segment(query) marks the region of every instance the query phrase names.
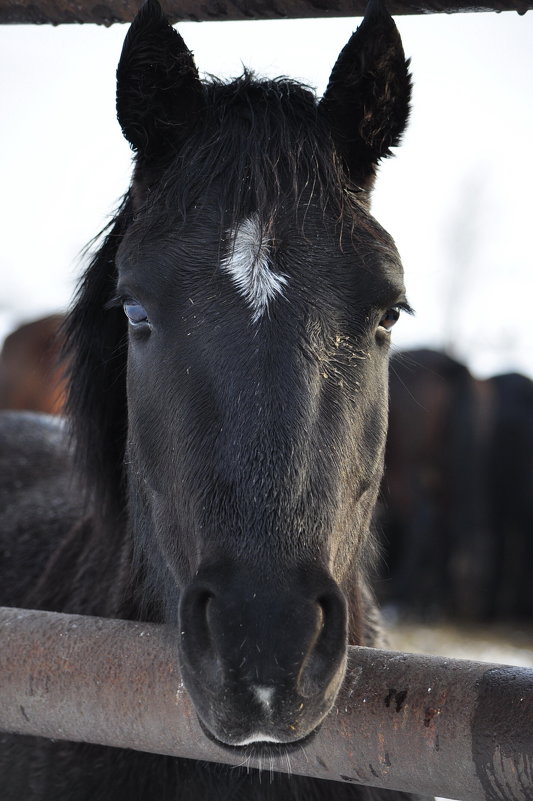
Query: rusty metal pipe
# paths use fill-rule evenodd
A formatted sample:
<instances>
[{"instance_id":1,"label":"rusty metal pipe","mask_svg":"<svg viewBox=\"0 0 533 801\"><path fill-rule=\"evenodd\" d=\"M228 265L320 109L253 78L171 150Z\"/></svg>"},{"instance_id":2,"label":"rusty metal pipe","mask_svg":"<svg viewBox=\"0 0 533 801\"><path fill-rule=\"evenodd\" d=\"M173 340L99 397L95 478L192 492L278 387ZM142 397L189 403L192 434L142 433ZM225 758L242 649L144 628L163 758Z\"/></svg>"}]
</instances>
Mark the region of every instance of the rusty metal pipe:
<instances>
[{"instance_id":1,"label":"rusty metal pipe","mask_svg":"<svg viewBox=\"0 0 533 801\"><path fill-rule=\"evenodd\" d=\"M314 740L290 756L291 771L305 775L472 801L526 801L533 798L533 669L529 669L351 647L346 680L337 703ZM0 730L102 744L177 756L235 764L243 763L243 753L216 746L203 736L177 667L175 632L156 625L0 607ZM276 770L287 771L286 757L273 755L265 761Z\"/></svg>"},{"instance_id":2,"label":"rusty metal pipe","mask_svg":"<svg viewBox=\"0 0 533 801\"><path fill-rule=\"evenodd\" d=\"M206 0L200 4L197 0L162 0L163 7L171 21L190 20L195 21L269 19L354 16L363 16L366 0ZM106 0L102 2L83 0L0 0L0 23L26 23L43 24L80 23L84 22L108 25L117 22L127 22L132 20L140 4L140 0ZM450 13L470 11L516 11L522 14L533 7L532 0L389 0L388 7L393 15L437 13Z\"/></svg>"}]
</instances>

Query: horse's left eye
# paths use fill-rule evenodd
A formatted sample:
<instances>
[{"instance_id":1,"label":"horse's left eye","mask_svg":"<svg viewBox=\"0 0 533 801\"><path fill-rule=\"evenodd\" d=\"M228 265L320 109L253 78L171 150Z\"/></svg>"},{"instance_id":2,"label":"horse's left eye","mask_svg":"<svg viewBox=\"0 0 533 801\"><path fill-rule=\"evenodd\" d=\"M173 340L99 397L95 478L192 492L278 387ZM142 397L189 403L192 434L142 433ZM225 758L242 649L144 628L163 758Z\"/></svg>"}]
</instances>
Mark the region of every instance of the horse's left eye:
<instances>
[{"instance_id":1,"label":"horse's left eye","mask_svg":"<svg viewBox=\"0 0 533 801\"><path fill-rule=\"evenodd\" d=\"M390 331L399 318L400 314L400 310L396 307L392 307L385 312L382 317L380 321L379 326L387 331Z\"/></svg>"},{"instance_id":2,"label":"horse's left eye","mask_svg":"<svg viewBox=\"0 0 533 801\"><path fill-rule=\"evenodd\" d=\"M124 311L129 321L132 326L137 326L142 324L149 323L147 312L142 305L134 301L125 301L123 305Z\"/></svg>"}]
</instances>

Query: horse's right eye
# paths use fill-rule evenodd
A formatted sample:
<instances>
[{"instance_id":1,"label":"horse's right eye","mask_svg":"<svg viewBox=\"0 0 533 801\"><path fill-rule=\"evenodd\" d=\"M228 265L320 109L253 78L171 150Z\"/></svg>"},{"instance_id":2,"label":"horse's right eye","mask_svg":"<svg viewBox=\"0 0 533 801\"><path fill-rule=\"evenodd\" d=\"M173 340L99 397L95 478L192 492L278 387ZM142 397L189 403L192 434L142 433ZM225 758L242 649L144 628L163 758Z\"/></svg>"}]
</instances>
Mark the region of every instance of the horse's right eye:
<instances>
[{"instance_id":1,"label":"horse's right eye","mask_svg":"<svg viewBox=\"0 0 533 801\"><path fill-rule=\"evenodd\" d=\"M134 301L125 301L123 304L124 311L129 321L132 326L139 326L145 324L149 324L148 314L142 305Z\"/></svg>"}]
</instances>

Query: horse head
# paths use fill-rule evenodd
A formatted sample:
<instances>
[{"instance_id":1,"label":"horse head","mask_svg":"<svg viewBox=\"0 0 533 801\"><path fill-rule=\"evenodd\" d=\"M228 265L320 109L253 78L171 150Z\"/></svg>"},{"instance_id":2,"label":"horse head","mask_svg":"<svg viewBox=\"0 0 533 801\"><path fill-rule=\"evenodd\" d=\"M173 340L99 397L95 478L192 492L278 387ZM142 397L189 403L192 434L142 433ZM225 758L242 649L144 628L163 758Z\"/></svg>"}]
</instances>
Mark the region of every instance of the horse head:
<instances>
[{"instance_id":1,"label":"horse head","mask_svg":"<svg viewBox=\"0 0 533 801\"><path fill-rule=\"evenodd\" d=\"M118 69L117 107L120 124L136 155L133 183L106 241L86 273L69 324L74 361L71 371L70 409L77 423L79 447L100 489L101 508L128 509L128 526L151 573L151 590L180 634L179 657L184 680L206 732L226 745L298 742L314 731L331 708L344 675L348 643L369 644L370 602L364 579L368 532L382 471L387 412L387 364L391 329L406 301L401 264L393 241L369 213L369 199L378 163L399 140L408 116L410 80L398 32L390 16L375 2L338 58L322 100L290 80L259 81L248 73L230 83L200 81L191 53L162 15L157 0L147 0L128 31Z\"/></svg>"}]
</instances>

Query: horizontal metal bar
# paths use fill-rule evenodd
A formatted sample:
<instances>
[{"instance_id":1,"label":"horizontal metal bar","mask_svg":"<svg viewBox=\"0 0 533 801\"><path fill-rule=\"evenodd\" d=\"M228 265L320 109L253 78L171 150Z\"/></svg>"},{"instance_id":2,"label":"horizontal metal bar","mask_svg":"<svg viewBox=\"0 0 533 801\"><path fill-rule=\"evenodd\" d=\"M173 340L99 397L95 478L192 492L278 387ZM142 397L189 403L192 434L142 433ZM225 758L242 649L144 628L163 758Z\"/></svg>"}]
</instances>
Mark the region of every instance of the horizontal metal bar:
<instances>
[{"instance_id":1,"label":"horizontal metal bar","mask_svg":"<svg viewBox=\"0 0 533 801\"><path fill-rule=\"evenodd\" d=\"M212 20L234 20L356 16L362 16L367 0L206 0L200 3L196 0L163 0L162 5L172 22L183 20L201 21ZM108 25L117 22L127 22L132 20L140 4L139 0L108 0L101 2L82 0L0 0L0 23L15 23L54 24L87 22ZM388 7L393 15L437 13L449 13L471 11L504 11L513 10L522 14L533 7L533 0L390 0Z\"/></svg>"},{"instance_id":2,"label":"horizontal metal bar","mask_svg":"<svg viewBox=\"0 0 533 801\"><path fill-rule=\"evenodd\" d=\"M337 703L315 738L304 748L291 755L291 771L305 775L472 801L526 801L533 798L533 670L529 669L351 647L347 676ZM163 626L0 607L0 730L67 740L83 741L230 764L241 764L244 754L219 747L203 735L178 671L175 633ZM283 772L288 768L284 757L268 757L274 769Z\"/></svg>"}]
</instances>

